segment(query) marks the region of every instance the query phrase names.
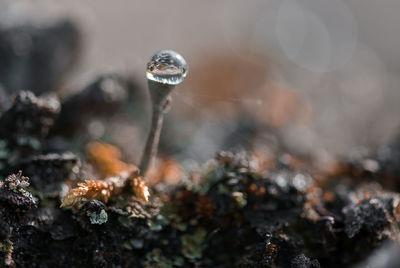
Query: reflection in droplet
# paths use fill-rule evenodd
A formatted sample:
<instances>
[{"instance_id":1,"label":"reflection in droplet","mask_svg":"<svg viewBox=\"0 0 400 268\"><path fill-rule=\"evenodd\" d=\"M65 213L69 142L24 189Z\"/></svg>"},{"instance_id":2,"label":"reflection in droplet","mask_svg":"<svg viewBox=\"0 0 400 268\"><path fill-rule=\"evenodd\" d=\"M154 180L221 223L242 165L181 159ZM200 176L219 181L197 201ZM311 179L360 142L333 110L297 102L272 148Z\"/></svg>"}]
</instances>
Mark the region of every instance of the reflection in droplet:
<instances>
[{"instance_id":1,"label":"reflection in droplet","mask_svg":"<svg viewBox=\"0 0 400 268\"><path fill-rule=\"evenodd\" d=\"M147 79L157 82L165 84L176 85L182 82L186 76L188 71L188 67L186 61L181 55L174 51L170 50L163 50L153 55L153 56L147 65L146 75Z\"/></svg>"}]
</instances>

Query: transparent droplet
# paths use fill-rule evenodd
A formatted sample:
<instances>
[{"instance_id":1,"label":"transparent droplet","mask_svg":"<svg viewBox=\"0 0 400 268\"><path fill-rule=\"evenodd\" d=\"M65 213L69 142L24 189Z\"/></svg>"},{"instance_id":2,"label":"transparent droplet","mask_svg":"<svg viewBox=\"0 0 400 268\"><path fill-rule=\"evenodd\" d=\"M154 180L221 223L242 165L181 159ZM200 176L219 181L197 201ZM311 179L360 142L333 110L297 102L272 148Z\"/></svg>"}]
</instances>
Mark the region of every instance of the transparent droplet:
<instances>
[{"instance_id":1,"label":"transparent droplet","mask_svg":"<svg viewBox=\"0 0 400 268\"><path fill-rule=\"evenodd\" d=\"M181 55L174 51L170 50L163 50L153 55L153 56L147 65L146 75L147 79L157 82L172 85L176 85L182 82L186 76L188 71L188 67L186 61Z\"/></svg>"}]
</instances>

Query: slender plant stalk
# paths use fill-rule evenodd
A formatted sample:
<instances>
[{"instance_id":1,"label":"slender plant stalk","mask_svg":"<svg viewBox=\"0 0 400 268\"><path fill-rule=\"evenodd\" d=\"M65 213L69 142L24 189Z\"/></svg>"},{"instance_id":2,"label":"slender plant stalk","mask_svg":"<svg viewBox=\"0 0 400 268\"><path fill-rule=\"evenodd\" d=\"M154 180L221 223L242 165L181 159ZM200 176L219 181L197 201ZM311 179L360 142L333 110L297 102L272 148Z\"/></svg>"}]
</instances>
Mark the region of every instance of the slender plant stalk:
<instances>
[{"instance_id":1,"label":"slender plant stalk","mask_svg":"<svg viewBox=\"0 0 400 268\"><path fill-rule=\"evenodd\" d=\"M171 50L162 50L154 55L148 63L146 70L146 75L148 82L149 91L152 103L152 119L150 132L144 150L140 166L140 172L143 177L151 166L153 159L156 157L161 130L163 122L163 117L166 112L168 112L171 101L170 93L175 86L183 81L186 76L188 70L187 63L181 55Z\"/></svg>"},{"instance_id":2,"label":"slender plant stalk","mask_svg":"<svg viewBox=\"0 0 400 268\"><path fill-rule=\"evenodd\" d=\"M144 175L151 164L152 161L155 157L157 153L158 144L162 126L163 122L163 113L162 111L153 109L151 127L150 131L145 148L143 154L142 160L140 166L140 172Z\"/></svg>"},{"instance_id":3,"label":"slender plant stalk","mask_svg":"<svg viewBox=\"0 0 400 268\"><path fill-rule=\"evenodd\" d=\"M170 85L158 83L153 81L149 81L149 89L151 97L152 103L152 118L150 131L145 147L142 157L140 168L140 172L143 177L151 165L154 158L156 157L160 135L163 123L164 114L169 110L170 103L170 99L169 94L174 87Z\"/></svg>"}]
</instances>

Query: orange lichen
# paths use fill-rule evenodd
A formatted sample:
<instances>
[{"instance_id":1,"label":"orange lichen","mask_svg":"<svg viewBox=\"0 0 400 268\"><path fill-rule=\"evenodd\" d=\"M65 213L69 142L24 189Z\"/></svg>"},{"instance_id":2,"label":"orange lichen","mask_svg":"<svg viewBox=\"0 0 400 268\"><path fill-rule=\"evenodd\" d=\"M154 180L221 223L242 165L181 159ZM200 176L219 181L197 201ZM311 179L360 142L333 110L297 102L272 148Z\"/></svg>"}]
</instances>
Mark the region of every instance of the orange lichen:
<instances>
[{"instance_id":1,"label":"orange lichen","mask_svg":"<svg viewBox=\"0 0 400 268\"><path fill-rule=\"evenodd\" d=\"M265 187L261 186L258 191L257 194L259 196L261 196L265 194L266 192L266 191Z\"/></svg>"},{"instance_id":2,"label":"orange lichen","mask_svg":"<svg viewBox=\"0 0 400 268\"><path fill-rule=\"evenodd\" d=\"M128 164L120 160L121 158L121 153L119 149L112 145L106 143L98 142L90 142L87 147L87 156L89 161L99 172L102 177L106 177L119 175L123 172L130 172L137 168L134 165Z\"/></svg>"},{"instance_id":3,"label":"orange lichen","mask_svg":"<svg viewBox=\"0 0 400 268\"><path fill-rule=\"evenodd\" d=\"M253 185L252 183L249 187L249 191L251 192L255 192L258 188L258 186L257 185L253 183Z\"/></svg>"},{"instance_id":4,"label":"orange lichen","mask_svg":"<svg viewBox=\"0 0 400 268\"><path fill-rule=\"evenodd\" d=\"M77 184L78 187L70 190L63 199L60 207L71 207L84 200L95 199L107 203L112 195L116 195L121 193L127 181L117 177L112 177L105 180L86 180L83 182Z\"/></svg>"}]
</instances>

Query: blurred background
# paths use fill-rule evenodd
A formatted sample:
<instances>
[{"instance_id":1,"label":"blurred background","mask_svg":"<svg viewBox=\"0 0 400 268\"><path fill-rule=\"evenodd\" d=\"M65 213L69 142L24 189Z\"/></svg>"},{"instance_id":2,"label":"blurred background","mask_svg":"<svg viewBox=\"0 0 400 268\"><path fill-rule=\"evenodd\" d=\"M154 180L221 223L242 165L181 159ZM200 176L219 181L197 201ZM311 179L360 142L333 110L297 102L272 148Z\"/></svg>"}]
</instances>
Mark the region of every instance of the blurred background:
<instances>
[{"instance_id":1,"label":"blurred background","mask_svg":"<svg viewBox=\"0 0 400 268\"><path fill-rule=\"evenodd\" d=\"M55 92L66 102L78 102L72 98L93 81L108 74L118 74L130 92L112 96L130 100L113 112L97 118L97 110L85 123L78 140L104 139L119 146L127 157L137 162L144 145L150 119L150 105L147 95L145 72L146 63L155 52L164 49L172 49L181 53L189 64L189 73L185 81L177 87L173 95L173 106L165 121L161 144L161 154L176 159L185 166L194 161L203 161L211 157L220 149L244 149L262 153L288 152L327 163L338 157L375 152L396 139L399 131L400 94L399 83L400 62L399 1L393 0L347 0L259 0L187 1L181 0L159 1L72 1L32 0L10 1L0 0L0 21L2 32L0 43L0 82L5 91L4 96L17 90L33 90L37 95ZM106 91L113 92L121 85L113 78L105 78L106 82L98 84ZM68 128L61 124L53 137L64 136ZM75 126L80 114L75 114L71 124ZM14 58L10 59L8 51L11 47ZM44 55L33 60L41 50Z\"/></svg>"}]
</instances>

